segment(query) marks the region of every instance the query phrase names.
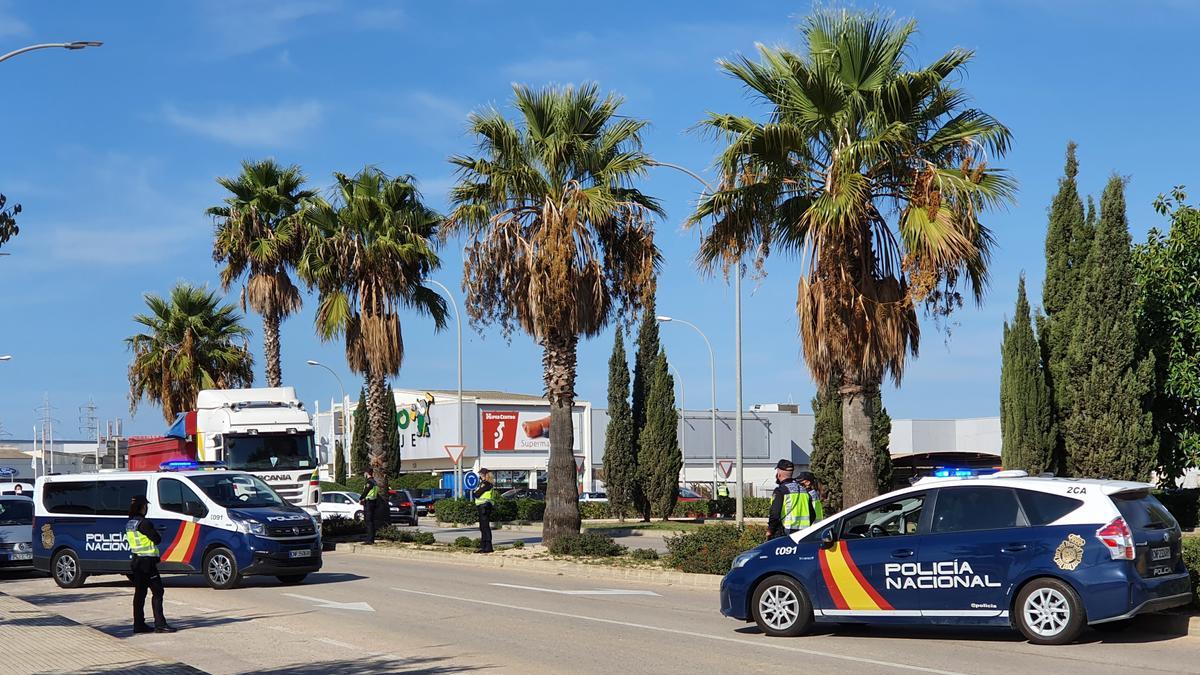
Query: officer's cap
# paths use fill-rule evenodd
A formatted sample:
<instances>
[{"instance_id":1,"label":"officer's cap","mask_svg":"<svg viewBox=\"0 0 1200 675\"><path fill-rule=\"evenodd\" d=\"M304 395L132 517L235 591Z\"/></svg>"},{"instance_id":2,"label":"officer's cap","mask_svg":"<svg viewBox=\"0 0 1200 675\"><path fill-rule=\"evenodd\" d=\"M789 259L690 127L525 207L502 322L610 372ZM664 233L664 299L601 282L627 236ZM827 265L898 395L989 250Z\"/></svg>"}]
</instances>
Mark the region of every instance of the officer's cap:
<instances>
[{"instance_id":1,"label":"officer's cap","mask_svg":"<svg viewBox=\"0 0 1200 675\"><path fill-rule=\"evenodd\" d=\"M794 463L787 459L780 459L776 466L776 470L781 470L792 471L794 468Z\"/></svg>"}]
</instances>

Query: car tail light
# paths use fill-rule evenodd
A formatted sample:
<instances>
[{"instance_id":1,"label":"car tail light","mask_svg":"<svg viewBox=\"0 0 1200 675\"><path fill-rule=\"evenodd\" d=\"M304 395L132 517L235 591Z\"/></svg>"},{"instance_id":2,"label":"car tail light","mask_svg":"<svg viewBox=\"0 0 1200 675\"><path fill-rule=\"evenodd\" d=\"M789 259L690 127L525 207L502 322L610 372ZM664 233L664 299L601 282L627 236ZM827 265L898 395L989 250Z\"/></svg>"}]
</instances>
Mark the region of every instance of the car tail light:
<instances>
[{"instance_id":1,"label":"car tail light","mask_svg":"<svg viewBox=\"0 0 1200 675\"><path fill-rule=\"evenodd\" d=\"M1096 536L1108 550L1112 559L1118 560L1123 559L1132 561L1135 557L1135 551L1132 533L1123 517L1119 516L1096 532Z\"/></svg>"},{"instance_id":2,"label":"car tail light","mask_svg":"<svg viewBox=\"0 0 1200 675\"><path fill-rule=\"evenodd\" d=\"M411 502L405 501L406 502L402 502L398 505L401 507L411 507Z\"/></svg>"}]
</instances>

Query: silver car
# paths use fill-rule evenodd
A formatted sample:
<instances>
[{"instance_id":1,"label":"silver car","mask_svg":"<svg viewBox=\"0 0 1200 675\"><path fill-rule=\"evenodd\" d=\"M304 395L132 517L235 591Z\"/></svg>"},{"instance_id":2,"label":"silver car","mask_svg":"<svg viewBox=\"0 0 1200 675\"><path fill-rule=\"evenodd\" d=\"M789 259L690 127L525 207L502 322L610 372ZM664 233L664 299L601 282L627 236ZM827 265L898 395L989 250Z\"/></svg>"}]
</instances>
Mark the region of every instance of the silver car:
<instances>
[{"instance_id":1,"label":"silver car","mask_svg":"<svg viewBox=\"0 0 1200 675\"><path fill-rule=\"evenodd\" d=\"M0 571L15 570L27 570L33 568L32 553L33 500L29 497L4 495L0 497Z\"/></svg>"}]
</instances>

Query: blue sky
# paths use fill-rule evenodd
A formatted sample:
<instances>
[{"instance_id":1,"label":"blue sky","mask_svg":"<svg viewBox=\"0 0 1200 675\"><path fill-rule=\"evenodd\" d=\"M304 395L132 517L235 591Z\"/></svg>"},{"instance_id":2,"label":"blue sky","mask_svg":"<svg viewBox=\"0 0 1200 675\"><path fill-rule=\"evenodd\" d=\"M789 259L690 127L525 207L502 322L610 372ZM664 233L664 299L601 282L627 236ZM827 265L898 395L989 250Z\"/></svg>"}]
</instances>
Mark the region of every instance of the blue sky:
<instances>
[{"instance_id":1,"label":"blue sky","mask_svg":"<svg viewBox=\"0 0 1200 675\"><path fill-rule=\"evenodd\" d=\"M333 171L352 172L366 164L418 177L429 201L441 210L452 176L446 157L473 147L462 128L468 111L488 104L506 107L512 83L595 82L628 98L623 112L651 120L646 148L659 159L704 170L718 148L687 130L709 110L761 114L762 110L714 66L717 58L752 51L756 42L796 45L796 20L812 7L807 2L610 2L581 6L555 2L376 3L318 0L277 3L233 0L198 2L0 2L0 51L42 41L103 40L100 50L33 52L0 64L5 97L0 191L24 205L20 233L0 259L0 353L14 356L0 367L0 424L15 437L29 437L44 393L55 407L59 436L77 436L78 407L94 397L101 419L124 417L131 432L156 433L164 425L156 408L144 406L129 420L124 343L145 292L165 293L178 279L217 285L205 208L224 198L213 177L235 173L242 159L268 157L303 166L313 185L325 189ZM978 50L966 83L980 106L1011 126L1016 146L1002 162L1020 182L1019 204L986 220L999 239L986 303L960 311L949 334L926 320L920 357L911 363L901 390L885 389L885 402L894 417L963 417L997 415L1000 327L1013 306L1017 276L1025 270L1035 304L1040 296L1046 214L1069 138L1080 143L1081 186L1097 196L1112 171L1129 177L1129 213L1135 240L1160 221L1149 205L1156 194L1193 179L1200 143L1189 129L1200 99L1193 52L1198 9L1188 2L986 2L930 0L883 5L920 22L914 59L926 63L954 45ZM701 277L693 265L697 234L680 229L697 193L691 180L661 168L640 187L661 198L670 215L657 230L666 257L658 309L701 325L718 351L718 407L733 408L732 294L722 279ZM794 307L799 261L782 257L769 261L767 278L744 283L744 401L808 403L814 389L800 356ZM540 392L540 353L527 337L465 330L466 387ZM328 373L303 365L310 357L331 364L356 391L339 344L323 344L313 335L311 303L283 326L284 379L324 409L337 387ZM454 329L435 335L431 322L415 317L405 323L407 359L396 386L452 389L455 380ZM664 343L684 379L689 409L708 406L708 360L699 336L679 325L663 327ZM611 331L580 346L578 395L603 406ZM449 243L437 278L453 288L460 286L460 243ZM258 354L260 320L249 316Z\"/></svg>"}]
</instances>

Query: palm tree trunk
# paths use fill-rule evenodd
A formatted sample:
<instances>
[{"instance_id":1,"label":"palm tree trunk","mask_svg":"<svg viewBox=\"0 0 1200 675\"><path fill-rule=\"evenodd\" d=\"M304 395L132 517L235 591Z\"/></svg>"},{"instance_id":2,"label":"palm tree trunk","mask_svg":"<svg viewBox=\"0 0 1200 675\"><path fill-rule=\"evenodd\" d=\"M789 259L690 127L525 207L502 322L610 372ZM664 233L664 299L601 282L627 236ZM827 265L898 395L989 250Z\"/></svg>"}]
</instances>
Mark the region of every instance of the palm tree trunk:
<instances>
[{"instance_id":1,"label":"palm tree trunk","mask_svg":"<svg viewBox=\"0 0 1200 675\"><path fill-rule=\"evenodd\" d=\"M372 368L368 368L367 381L368 434L369 460L371 470L382 494L387 495L388 484L386 447L387 443L387 425L394 422L388 421L385 411L385 398L388 394L385 376ZM383 514L388 514L387 507L382 505ZM376 522L387 522L386 519ZM385 503L386 499L379 502Z\"/></svg>"},{"instance_id":2,"label":"palm tree trunk","mask_svg":"<svg viewBox=\"0 0 1200 675\"><path fill-rule=\"evenodd\" d=\"M579 533L581 524L578 503L578 490L576 482L576 465L573 453L574 432L572 414L575 397L574 387L577 362L577 335L548 335L543 340L543 359L545 387L551 410L550 437L550 450L548 466L548 480L543 530L543 543L548 547L561 535Z\"/></svg>"},{"instance_id":3,"label":"palm tree trunk","mask_svg":"<svg viewBox=\"0 0 1200 675\"><path fill-rule=\"evenodd\" d=\"M268 387L282 387L280 343L280 326L281 320L278 315L268 313L263 315L264 341L264 354L266 362L266 378Z\"/></svg>"},{"instance_id":4,"label":"palm tree trunk","mask_svg":"<svg viewBox=\"0 0 1200 675\"><path fill-rule=\"evenodd\" d=\"M841 389L842 401L843 443L843 499L842 508L848 508L878 495L878 487L875 476L874 457L871 435L871 416L868 406L871 390L860 383L843 382Z\"/></svg>"}]
</instances>

